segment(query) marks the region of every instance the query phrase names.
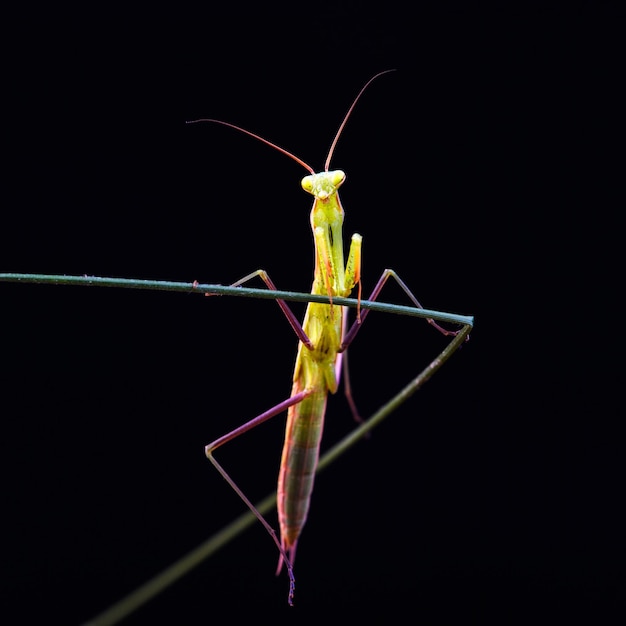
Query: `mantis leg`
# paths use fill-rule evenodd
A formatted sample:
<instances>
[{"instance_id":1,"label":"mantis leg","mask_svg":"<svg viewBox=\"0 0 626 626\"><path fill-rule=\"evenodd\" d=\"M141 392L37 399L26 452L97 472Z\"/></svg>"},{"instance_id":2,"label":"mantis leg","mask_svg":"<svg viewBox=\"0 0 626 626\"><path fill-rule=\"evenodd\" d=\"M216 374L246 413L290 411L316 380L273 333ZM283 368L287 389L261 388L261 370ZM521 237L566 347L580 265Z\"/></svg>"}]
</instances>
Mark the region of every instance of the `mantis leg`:
<instances>
[{"instance_id":1,"label":"mantis leg","mask_svg":"<svg viewBox=\"0 0 626 626\"><path fill-rule=\"evenodd\" d=\"M270 535L281 553L282 561L286 566L290 582L289 603L292 604L295 586L295 579L292 564L287 554L277 536L275 531L214 457L213 453L217 448L275 416L303 400L310 392L306 390L294 395L221 437L206 446L205 451L207 457L221 475L244 502L261 523Z\"/></svg>"},{"instance_id":2,"label":"mantis leg","mask_svg":"<svg viewBox=\"0 0 626 626\"><path fill-rule=\"evenodd\" d=\"M342 375L344 381L343 386L344 394L349 406L354 420L359 424L364 422L358 410L353 396L348 363L348 350L345 349L337 354L336 374L338 386ZM347 325L347 308L344 312L343 323L344 329L342 334L345 338Z\"/></svg>"},{"instance_id":3,"label":"mantis leg","mask_svg":"<svg viewBox=\"0 0 626 626\"><path fill-rule=\"evenodd\" d=\"M393 277L398 284L417 308L423 309L424 308L413 294L408 287L396 273L393 269L385 269L370 295L369 300L375 301L389 278ZM340 352L345 351L353 340L360 329L365 318L366 318L370 310L366 309L361 312L360 317L352 325L348 332L345 334L344 339L340 348ZM456 336L462 329L453 331L445 329L432 319L428 317L427 321L440 332L446 336Z\"/></svg>"},{"instance_id":4,"label":"mantis leg","mask_svg":"<svg viewBox=\"0 0 626 626\"><path fill-rule=\"evenodd\" d=\"M304 331L300 323L285 301L280 299L275 300L283 312L300 341L309 349L313 349L313 344ZM231 286L236 287L241 285L256 277L261 278L269 290L276 291L277 289L275 285L265 270L259 269L249 274L231 285Z\"/></svg>"}]
</instances>

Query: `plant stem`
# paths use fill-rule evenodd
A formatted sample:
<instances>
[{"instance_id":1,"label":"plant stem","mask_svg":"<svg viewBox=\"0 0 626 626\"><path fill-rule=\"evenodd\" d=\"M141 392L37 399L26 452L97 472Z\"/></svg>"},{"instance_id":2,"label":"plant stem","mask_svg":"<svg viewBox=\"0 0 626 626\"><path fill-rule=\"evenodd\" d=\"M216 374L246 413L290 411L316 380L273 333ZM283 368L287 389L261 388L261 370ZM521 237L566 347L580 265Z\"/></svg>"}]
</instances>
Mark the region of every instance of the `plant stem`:
<instances>
[{"instance_id":1,"label":"plant stem","mask_svg":"<svg viewBox=\"0 0 626 626\"><path fill-rule=\"evenodd\" d=\"M462 327L442 352L415 378L374 414L324 454L319 460L317 472L321 471L342 455L401 405L431 377L467 339L473 326L473 317L379 302L335 297L332 302L337 305L433 319L439 321L460 324ZM206 284L136 279L13 273L0 273L0 282L9 282L110 287L198 293L208 295L224 295L307 302L331 303L328 297L305 293ZM110 626L117 623L146 603L239 535L258 519L249 511L240 516L193 550L97 616L83 626ZM263 515L270 511L276 503L276 494L272 493L254 506Z\"/></svg>"},{"instance_id":2,"label":"plant stem","mask_svg":"<svg viewBox=\"0 0 626 626\"><path fill-rule=\"evenodd\" d=\"M330 303L329 297L307 293L287 291L275 291L241 286L235 287L211 284L202 284L195 282L178 282L154 280L98 277L92 276L73 276L40 274L0 273L0 282L10 282L64 285L110 287L151 290L258 298L263 299L280 299L290 301ZM422 318L431 318L439 321L462 325L473 325L473 317L401 305L349 298L333 297L332 303L353 308L369 309L381 312L399 314Z\"/></svg>"},{"instance_id":3,"label":"plant stem","mask_svg":"<svg viewBox=\"0 0 626 626\"><path fill-rule=\"evenodd\" d=\"M97 616L83 626L112 626L146 603L220 549L258 520L252 512L248 511L237 518L196 548ZM465 325L438 356L415 378L374 414L329 450L320 458L317 469L318 473L330 465L402 404L430 378L466 340L471 329L471 325ZM276 493L272 493L254 506L263 515L271 510L276 502Z\"/></svg>"}]
</instances>

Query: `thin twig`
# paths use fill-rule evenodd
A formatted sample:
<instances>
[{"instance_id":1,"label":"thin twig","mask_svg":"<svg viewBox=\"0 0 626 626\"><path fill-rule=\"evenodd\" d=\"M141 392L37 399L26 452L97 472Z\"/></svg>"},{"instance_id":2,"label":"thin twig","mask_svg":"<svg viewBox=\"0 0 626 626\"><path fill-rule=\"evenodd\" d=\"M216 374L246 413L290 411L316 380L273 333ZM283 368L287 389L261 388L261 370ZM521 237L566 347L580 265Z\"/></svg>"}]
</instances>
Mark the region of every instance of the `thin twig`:
<instances>
[{"instance_id":1,"label":"thin twig","mask_svg":"<svg viewBox=\"0 0 626 626\"><path fill-rule=\"evenodd\" d=\"M309 293L251 288L243 286L234 287L214 284L203 284L195 282L178 282L154 280L98 277L92 276L73 276L38 274L0 273L0 282L32 283L81 286L85 287L94 286L166 291L255 298L276 300L280 299L289 301L330 303L329 297ZM422 318L431 318L439 321L462 325L473 326L473 317L430 310L416 307L349 298L333 297L332 303L353 308L370 309L375 311L405 315Z\"/></svg>"},{"instance_id":2,"label":"thin twig","mask_svg":"<svg viewBox=\"0 0 626 626\"><path fill-rule=\"evenodd\" d=\"M433 375L467 339L473 326L473 317L440 312L406 306L336 297L333 304L431 319L463 325L461 329L437 358L380 409L351 432L321 457L316 472L322 471L368 433L401 405ZM118 623L189 572L240 534L257 520L253 512L247 511L207 540L157 575L89 621L83 626L111 626ZM111 287L199 293L296 301L330 303L329 297L305 293L204 284L135 279L12 273L0 273L0 282L8 282ZM276 502L276 494L272 493L254 506L263 515L271 510Z\"/></svg>"},{"instance_id":3,"label":"thin twig","mask_svg":"<svg viewBox=\"0 0 626 626\"><path fill-rule=\"evenodd\" d=\"M82 626L112 626L142 606L216 552L258 520L252 512L248 511L237 518L206 541L119 601ZM414 393L435 373L466 340L471 329L471 325L466 325L452 340L436 359L429 364L423 371L367 420L352 431L320 458L317 469L318 473L330 465L402 404ZM277 502L275 491L254 506L262 514L269 512Z\"/></svg>"}]
</instances>

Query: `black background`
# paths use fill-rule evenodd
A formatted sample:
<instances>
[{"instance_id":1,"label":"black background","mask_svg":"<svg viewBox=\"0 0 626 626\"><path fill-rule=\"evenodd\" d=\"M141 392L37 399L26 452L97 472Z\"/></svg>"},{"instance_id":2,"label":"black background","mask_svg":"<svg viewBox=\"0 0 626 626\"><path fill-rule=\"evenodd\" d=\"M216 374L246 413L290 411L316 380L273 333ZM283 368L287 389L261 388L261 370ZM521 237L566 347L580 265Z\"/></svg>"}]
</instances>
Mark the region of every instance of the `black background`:
<instances>
[{"instance_id":1,"label":"black background","mask_svg":"<svg viewBox=\"0 0 626 626\"><path fill-rule=\"evenodd\" d=\"M558 10L463 8L443 2L436 13L415 12L411 5L314 4L281 7L237 5L137 16L51 14L13 23L3 56L3 210L0 257L2 271L229 283L262 266L281 289L310 290L313 251L308 219L311 199L298 187L303 168L258 142L218 125L185 125L190 118L213 117L239 124L272 140L320 170L335 131L360 87L377 71L397 68L373 84L356 107L332 160L349 174L343 190L346 239L355 231L364 235L364 289L369 290L385 267L395 268L427 308L476 315L471 341L407 404L318 478L296 562L296 607L286 606L287 579L273 576L278 553L261 527L252 528L124 622L130 624L182 624L255 619L257 623L316 623L328 617L377 623L527 623L576 615L606 622L623 607L623 460L620 329L620 254L624 139L620 131L624 14L604 2ZM15 623L82 624L202 542L245 509L204 457L204 445L288 396L296 339L274 302L114 289L2 284L3 595ZM362 413L370 414L421 370L446 343L422 321L372 314L351 351L352 380ZM280 417L220 451L222 462L254 501L268 494L276 481L284 420ZM330 399L323 449L353 428L342 393ZM389 287L384 299L406 304L399 290Z\"/></svg>"}]
</instances>

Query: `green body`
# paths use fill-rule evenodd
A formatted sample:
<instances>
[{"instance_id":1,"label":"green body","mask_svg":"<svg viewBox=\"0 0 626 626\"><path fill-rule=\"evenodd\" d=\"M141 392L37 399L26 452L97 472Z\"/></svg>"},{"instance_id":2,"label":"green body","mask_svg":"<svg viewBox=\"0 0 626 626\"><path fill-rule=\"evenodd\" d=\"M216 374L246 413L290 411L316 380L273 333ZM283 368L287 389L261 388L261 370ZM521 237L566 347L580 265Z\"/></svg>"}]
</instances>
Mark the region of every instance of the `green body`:
<instances>
[{"instance_id":1,"label":"green body","mask_svg":"<svg viewBox=\"0 0 626 626\"><path fill-rule=\"evenodd\" d=\"M339 385L340 351L344 328L344 307L333 305L309 303L302 328L313 345L310 349L300 341L294 370L292 396L303 391L308 394L303 400L289 408L284 445L278 483L278 510L281 533L281 543L293 563L298 538L306 520L318 459L328 392L334 393ZM306 176L302 182L303 188L316 197L310 214L315 246L315 269L312 294L347 297L360 279L361 235L353 235L347 263L344 268L342 230L344 214L337 191L345 179L345 174L339 170Z\"/></svg>"}]
</instances>

